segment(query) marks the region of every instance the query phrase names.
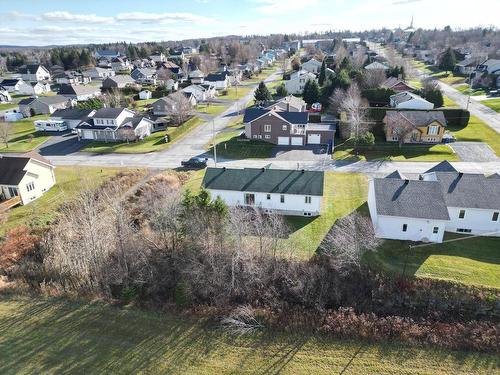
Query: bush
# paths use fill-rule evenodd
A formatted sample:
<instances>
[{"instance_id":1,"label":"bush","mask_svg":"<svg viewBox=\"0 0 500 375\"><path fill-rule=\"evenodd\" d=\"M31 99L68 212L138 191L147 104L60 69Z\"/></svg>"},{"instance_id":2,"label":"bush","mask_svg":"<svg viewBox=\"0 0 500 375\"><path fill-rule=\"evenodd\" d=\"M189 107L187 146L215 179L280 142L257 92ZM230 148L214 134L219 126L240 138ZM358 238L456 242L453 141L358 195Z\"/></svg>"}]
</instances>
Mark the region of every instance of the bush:
<instances>
[{"instance_id":1,"label":"bush","mask_svg":"<svg viewBox=\"0 0 500 375\"><path fill-rule=\"evenodd\" d=\"M375 138L373 133L371 132L367 132L359 136L357 141L360 146L369 147L369 146L373 146L375 143Z\"/></svg>"},{"instance_id":2,"label":"bush","mask_svg":"<svg viewBox=\"0 0 500 375\"><path fill-rule=\"evenodd\" d=\"M391 89L379 88L369 89L362 90L361 95L369 101L370 106L379 107L388 106L390 101L390 96L395 94L395 91Z\"/></svg>"}]
</instances>

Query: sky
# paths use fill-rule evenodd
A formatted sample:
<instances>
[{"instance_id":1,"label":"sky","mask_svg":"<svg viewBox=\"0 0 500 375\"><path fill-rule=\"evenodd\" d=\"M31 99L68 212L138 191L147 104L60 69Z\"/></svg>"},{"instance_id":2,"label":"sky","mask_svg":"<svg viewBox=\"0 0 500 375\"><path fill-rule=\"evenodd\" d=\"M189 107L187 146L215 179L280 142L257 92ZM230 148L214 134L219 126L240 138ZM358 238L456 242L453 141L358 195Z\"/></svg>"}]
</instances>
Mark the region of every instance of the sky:
<instances>
[{"instance_id":1,"label":"sky","mask_svg":"<svg viewBox=\"0 0 500 375\"><path fill-rule=\"evenodd\" d=\"M10 0L0 0L0 45L17 45L32 46L99 43L122 41L132 42L178 40L229 35L242 35L323 31L348 29L356 31L383 28L408 27L413 15L415 28L442 28L447 25L456 28L500 26L500 0L482 0L480 7L466 7L456 0L238 0L56 0L24 0L19 2Z\"/></svg>"}]
</instances>

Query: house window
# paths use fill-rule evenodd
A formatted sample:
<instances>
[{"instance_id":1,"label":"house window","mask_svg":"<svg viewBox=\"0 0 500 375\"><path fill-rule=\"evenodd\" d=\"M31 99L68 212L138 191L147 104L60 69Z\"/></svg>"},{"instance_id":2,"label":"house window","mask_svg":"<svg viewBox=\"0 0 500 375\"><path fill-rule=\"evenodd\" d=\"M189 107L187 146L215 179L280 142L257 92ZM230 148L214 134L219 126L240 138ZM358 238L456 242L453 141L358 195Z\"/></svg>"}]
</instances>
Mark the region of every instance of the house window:
<instances>
[{"instance_id":1,"label":"house window","mask_svg":"<svg viewBox=\"0 0 500 375\"><path fill-rule=\"evenodd\" d=\"M282 130L286 131L287 129L287 125L283 125L282 128Z\"/></svg>"},{"instance_id":2,"label":"house window","mask_svg":"<svg viewBox=\"0 0 500 375\"><path fill-rule=\"evenodd\" d=\"M35 189L34 182L32 181L33 182L29 182L26 186L27 191L29 192Z\"/></svg>"},{"instance_id":3,"label":"house window","mask_svg":"<svg viewBox=\"0 0 500 375\"><path fill-rule=\"evenodd\" d=\"M265 137L265 139L269 139L272 137L268 134L266 134Z\"/></svg>"},{"instance_id":4,"label":"house window","mask_svg":"<svg viewBox=\"0 0 500 375\"><path fill-rule=\"evenodd\" d=\"M255 203L255 195L250 193L246 193L244 197L246 206L247 205L254 205Z\"/></svg>"},{"instance_id":5,"label":"house window","mask_svg":"<svg viewBox=\"0 0 500 375\"><path fill-rule=\"evenodd\" d=\"M494 212L492 217L492 221L498 221L499 216L499 212Z\"/></svg>"},{"instance_id":6,"label":"house window","mask_svg":"<svg viewBox=\"0 0 500 375\"><path fill-rule=\"evenodd\" d=\"M257 135L253 135L253 139L254 137L255 139L259 137Z\"/></svg>"},{"instance_id":7,"label":"house window","mask_svg":"<svg viewBox=\"0 0 500 375\"><path fill-rule=\"evenodd\" d=\"M462 219L465 217L465 210L460 210L459 213L459 218Z\"/></svg>"},{"instance_id":8,"label":"house window","mask_svg":"<svg viewBox=\"0 0 500 375\"><path fill-rule=\"evenodd\" d=\"M434 126L429 126L428 129L428 134L431 135L437 135L439 132L439 126L433 125Z\"/></svg>"},{"instance_id":9,"label":"house window","mask_svg":"<svg viewBox=\"0 0 500 375\"><path fill-rule=\"evenodd\" d=\"M457 228L457 232L462 233L471 233L471 229L461 228Z\"/></svg>"},{"instance_id":10,"label":"house window","mask_svg":"<svg viewBox=\"0 0 500 375\"><path fill-rule=\"evenodd\" d=\"M433 234L437 234L439 231L439 227L433 227Z\"/></svg>"},{"instance_id":11,"label":"house window","mask_svg":"<svg viewBox=\"0 0 500 375\"><path fill-rule=\"evenodd\" d=\"M266 198L267 200L271 200L271 194L267 194Z\"/></svg>"},{"instance_id":12,"label":"house window","mask_svg":"<svg viewBox=\"0 0 500 375\"><path fill-rule=\"evenodd\" d=\"M306 196L305 199L305 203L307 204L311 204L311 196Z\"/></svg>"},{"instance_id":13,"label":"house window","mask_svg":"<svg viewBox=\"0 0 500 375\"><path fill-rule=\"evenodd\" d=\"M271 125L267 124L268 125L264 125L264 132L271 132Z\"/></svg>"},{"instance_id":14,"label":"house window","mask_svg":"<svg viewBox=\"0 0 500 375\"><path fill-rule=\"evenodd\" d=\"M406 232L407 230L408 225L407 224L403 224L402 229L403 232Z\"/></svg>"},{"instance_id":15,"label":"house window","mask_svg":"<svg viewBox=\"0 0 500 375\"><path fill-rule=\"evenodd\" d=\"M281 194L280 197L280 201L281 203L285 203L285 195Z\"/></svg>"}]
</instances>

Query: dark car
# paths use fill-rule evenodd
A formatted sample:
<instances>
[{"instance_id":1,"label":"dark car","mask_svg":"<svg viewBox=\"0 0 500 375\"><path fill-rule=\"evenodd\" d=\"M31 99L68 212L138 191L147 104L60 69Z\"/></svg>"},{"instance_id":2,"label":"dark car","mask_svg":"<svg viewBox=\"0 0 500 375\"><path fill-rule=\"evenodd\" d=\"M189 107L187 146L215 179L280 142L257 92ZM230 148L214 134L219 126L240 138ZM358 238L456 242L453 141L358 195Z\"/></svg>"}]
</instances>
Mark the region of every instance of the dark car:
<instances>
[{"instance_id":1,"label":"dark car","mask_svg":"<svg viewBox=\"0 0 500 375\"><path fill-rule=\"evenodd\" d=\"M188 169L202 169L206 168L208 159L207 158L193 157L193 158L181 162L181 166Z\"/></svg>"}]
</instances>

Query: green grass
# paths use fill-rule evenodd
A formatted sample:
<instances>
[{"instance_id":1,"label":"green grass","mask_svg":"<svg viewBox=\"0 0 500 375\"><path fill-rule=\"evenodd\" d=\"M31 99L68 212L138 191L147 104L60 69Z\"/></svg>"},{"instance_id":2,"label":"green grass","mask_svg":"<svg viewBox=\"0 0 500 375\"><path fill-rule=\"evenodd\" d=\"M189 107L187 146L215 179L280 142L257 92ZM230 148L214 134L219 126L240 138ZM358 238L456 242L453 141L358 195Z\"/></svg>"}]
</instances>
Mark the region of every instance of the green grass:
<instances>
[{"instance_id":1,"label":"green grass","mask_svg":"<svg viewBox=\"0 0 500 375\"><path fill-rule=\"evenodd\" d=\"M135 103L136 104L135 108L131 107L131 109L134 109L138 111L144 111L146 106L158 100L159 99L144 99L142 100L136 100Z\"/></svg>"},{"instance_id":2,"label":"green grass","mask_svg":"<svg viewBox=\"0 0 500 375\"><path fill-rule=\"evenodd\" d=\"M434 348L408 346L398 343L369 343L298 332L283 333L266 331L243 336L229 335L205 320L169 312L149 312L127 307L114 307L97 302L86 303L55 298L0 296L0 347L2 351L1 374L137 374L320 374L436 374L494 374L498 369L500 360L493 354L442 350Z\"/></svg>"},{"instance_id":3,"label":"green grass","mask_svg":"<svg viewBox=\"0 0 500 375\"><path fill-rule=\"evenodd\" d=\"M232 130L234 131L220 133L216 136L217 148L217 156L220 157L230 159L253 159L268 158L272 156L272 151L275 145L262 141L255 140L243 141L237 141L239 135L244 130ZM213 152L211 147L208 152Z\"/></svg>"},{"instance_id":4,"label":"green grass","mask_svg":"<svg viewBox=\"0 0 500 375\"><path fill-rule=\"evenodd\" d=\"M417 89L421 89L423 86L422 82L418 79L409 79L408 82L409 85Z\"/></svg>"},{"instance_id":5,"label":"green grass","mask_svg":"<svg viewBox=\"0 0 500 375\"><path fill-rule=\"evenodd\" d=\"M441 161L443 160L456 161L460 159L458 157L449 146L443 144L433 145L403 145L400 149L397 143L376 143L372 149L364 148L358 148L357 153L352 146L352 143L348 141L343 144L336 146L332 157L336 160L382 160L405 161Z\"/></svg>"},{"instance_id":6,"label":"green grass","mask_svg":"<svg viewBox=\"0 0 500 375\"><path fill-rule=\"evenodd\" d=\"M226 90L228 92L224 95L222 95L217 97L218 99L235 100L239 99L245 96L252 90L254 90L250 87L237 86L239 87L235 88L237 87L231 87Z\"/></svg>"},{"instance_id":7,"label":"green grass","mask_svg":"<svg viewBox=\"0 0 500 375\"><path fill-rule=\"evenodd\" d=\"M35 131L34 124L35 120L47 119L49 115L39 115L33 117L27 118L20 121L13 122L9 122L10 128L10 134L8 147L6 147L4 143L0 143L0 152L17 152L21 153L30 151L38 147L50 138L50 133L46 132Z\"/></svg>"},{"instance_id":8,"label":"green grass","mask_svg":"<svg viewBox=\"0 0 500 375\"><path fill-rule=\"evenodd\" d=\"M477 117L471 114L469 122L467 126L462 128L458 127L448 126L448 130L456 137L457 141L468 141L483 142L488 144L494 151L500 157L500 134L498 133Z\"/></svg>"},{"instance_id":9,"label":"green grass","mask_svg":"<svg viewBox=\"0 0 500 375\"><path fill-rule=\"evenodd\" d=\"M55 168L56 184L40 198L27 205L14 208L8 211L6 221L1 223L0 228L0 235L4 234L7 230L20 225L36 226L44 226L55 218L57 214L57 207L65 201L72 198L83 187L93 187L97 186L112 176L118 173L119 169L115 168L85 167L59 167Z\"/></svg>"},{"instance_id":10,"label":"green grass","mask_svg":"<svg viewBox=\"0 0 500 375\"><path fill-rule=\"evenodd\" d=\"M443 96L443 100L444 102L443 107L452 108L460 108L460 106L448 97L447 96Z\"/></svg>"},{"instance_id":11,"label":"green grass","mask_svg":"<svg viewBox=\"0 0 500 375\"><path fill-rule=\"evenodd\" d=\"M297 217L289 216L287 220L293 232L287 241L293 246L298 256L308 258L313 255L330 229L339 218L346 216L360 207L366 202L367 192L368 186L366 177L360 174L335 173L327 172L325 174L324 195L322 205L322 214L315 218Z\"/></svg>"},{"instance_id":12,"label":"green grass","mask_svg":"<svg viewBox=\"0 0 500 375\"><path fill-rule=\"evenodd\" d=\"M223 105L213 104L208 105L206 104L201 104L197 106L196 111L198 112L207 114L212 115L217 115L223 112L227 107Z\"/></svg>"},{"instance_id":13,"label":"green grass","mask_svg":"<svg viewBox=\"0 0 500 375\"><path fill-rule=\"evenodd\" d=\"M496 112L500 112L500 98L497 98L493 99L489 99L481 101L480 103L487 106L492 109L496 111Z\"/></svg>"},{"instance_id":14,"label":"green grass","mask_svg":"<svg viewBox=\"0 0 500 375\"><path fill-rule=\"evenodd\" d=\"M1 104L0 105L0 111L11 109L16 107L19 105L16 103L3 103Z\"/></svg>"},{"instance_id":15,"label":"green grass","mask_svg":"<svg viewBox=\"0 0 500 375\"><path fill-rule=\"evenodd\" d=\"M486 95L486 92L482 89L473 89L471 90L467 84L462 85L454 86L455 89L465 95L478 96L482 95Z\"/></svg>"},{"instance_id":16,"label":"green grass","mask_svg":"<svg viewBox=\"0 0 500 375\"><path fill-rule=\"evenodd\" d=\"M406 275L413 275L420 277L439 279L474 285L496 288L500 288L500 238L489 237L469 238L453 234L447 234L444 240L460 238L464 240L438 244L432 244L424 247L409 249L409 243L404 241L386 240L377 251L367 254L366 260L374 266L393 274L402 274L406 263Z\"/></svg>"},{"instance_id":17,"label":"green grass","mask_svg":"<svg viewBox=\"0 0 500 375\"><path fill-rule=\"evenodd\" d=\"M84 146L81 151L85 152L98 153L146 153L160 151L165 149L183 137L195 128L203 123L201 119L195 116L178 127L169 127L168 130L156 132L140 141L127 143L126 142L114 143L107 143L98 141L94 141ZM165 134L168 134L170 138L170 143L165 143Z\"/></svg>"}]
</instances>

